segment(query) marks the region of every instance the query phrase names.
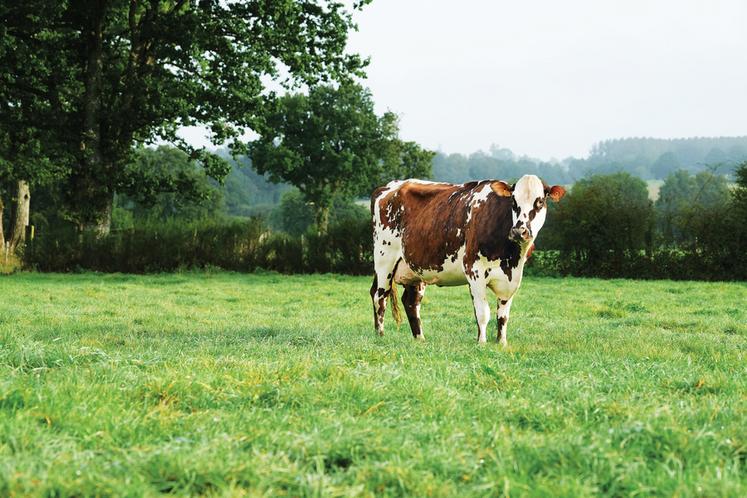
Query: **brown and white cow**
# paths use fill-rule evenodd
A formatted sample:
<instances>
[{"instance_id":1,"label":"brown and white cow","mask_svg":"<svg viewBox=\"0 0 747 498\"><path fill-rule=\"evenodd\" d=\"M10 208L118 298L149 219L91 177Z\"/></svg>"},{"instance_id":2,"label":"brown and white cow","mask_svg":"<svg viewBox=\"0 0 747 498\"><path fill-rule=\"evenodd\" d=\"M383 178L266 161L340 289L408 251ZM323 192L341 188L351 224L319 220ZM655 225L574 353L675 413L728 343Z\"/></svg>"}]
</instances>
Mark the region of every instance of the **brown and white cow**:
<instances>
[{"instance_id":1,"label":"brown and white cow","mask_svg":"<svg viewBox=\"0 0 747 498\"><path fill-rule=\"evenodd\" d=\"M547 198L558 202L566 192L561 186L548 187L535 175L525 175L513 186L501 181L488 180L457 185L416 180L394 181L373 191L371 205L373 227L375 276L371 291L374 308L375 328L379 335L383 335L383 323L387 299L392 293L393 307L396 312L396 283L404 286L402 300L414 337L422 338L420 307L426 285L433 284L440 286L469 285L478 329L478 342L486 342L486 327L491 315L487 289L493 290L498 299L498 342L506 345L506 326L513 297L520 285L525 261L536 237L545 221Z\"/></svg>"}]
</instances>

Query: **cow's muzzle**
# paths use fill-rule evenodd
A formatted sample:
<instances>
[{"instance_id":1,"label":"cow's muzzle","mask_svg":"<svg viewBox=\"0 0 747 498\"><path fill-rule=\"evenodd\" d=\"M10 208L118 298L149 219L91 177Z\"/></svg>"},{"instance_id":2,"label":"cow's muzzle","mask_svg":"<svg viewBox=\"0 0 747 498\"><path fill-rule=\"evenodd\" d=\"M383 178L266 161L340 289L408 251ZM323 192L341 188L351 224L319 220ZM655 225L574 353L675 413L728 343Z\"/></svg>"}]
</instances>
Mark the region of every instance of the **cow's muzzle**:
<instances>
[{"instance_id":1,"label":"cow's muzzle","mask_svg":"<svg viewBox=\"0 0 747 498\"><path fill-rule=\"evenodd\" d=\"M525 242L531 240L531 233L529 229L525 226L520 226L518 227L513 227L511 230L509 235L511 239L516 242Z\"/></svg>"}]
</instances>

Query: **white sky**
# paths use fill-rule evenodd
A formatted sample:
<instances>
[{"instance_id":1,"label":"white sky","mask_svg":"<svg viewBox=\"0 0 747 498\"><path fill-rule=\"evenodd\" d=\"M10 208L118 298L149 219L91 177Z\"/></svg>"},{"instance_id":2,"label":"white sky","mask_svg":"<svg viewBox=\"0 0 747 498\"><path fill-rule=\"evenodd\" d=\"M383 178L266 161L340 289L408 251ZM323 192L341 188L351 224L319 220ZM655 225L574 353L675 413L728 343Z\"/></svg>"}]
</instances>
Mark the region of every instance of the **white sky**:
<instances>
[{"instance_id":1,"label":"white sky","mask_svg":"<svg viewBox=\"0 0 747 498\"><path fill-rule=\"evenodd\" d=\"M602 139L636 136L671 137L747 135L747 0L376 0L356 15L360 31L351 34L349 49L371 58L366 84L372 91L379 111L391 110L401 115L401 136L435 150L469 153L497 144L519 153L543 159L586 156L592 144ZM184 132L193 144L203 143L200 129Z\"/></svg>"},{"instance_id":2,"label":"white sky","mask_svg":"<svg viewBox=\"0 0 747 498\"><path fill-rule=\"evenodd\" d=\"M495 143L519 153L547 159L586 155L594 142L607 138L638 136L670 137L747 135L747 0L376 0L356 16L360 31L351 35L350 49L371 57L367 82L381 111L389 109L400 114L402 136L431 148L451 152L472 152Z\"/></svg>"}]
</instances>

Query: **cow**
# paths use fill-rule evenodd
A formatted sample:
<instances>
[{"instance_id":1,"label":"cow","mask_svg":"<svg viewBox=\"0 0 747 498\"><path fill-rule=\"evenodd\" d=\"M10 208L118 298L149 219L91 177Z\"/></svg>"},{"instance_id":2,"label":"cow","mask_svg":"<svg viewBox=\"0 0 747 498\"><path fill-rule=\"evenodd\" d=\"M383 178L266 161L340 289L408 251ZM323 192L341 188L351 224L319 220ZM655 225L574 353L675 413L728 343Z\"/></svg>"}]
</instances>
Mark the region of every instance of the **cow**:
<instances>
[{"instance_id":1,"label":"cow","mask_svg":"<svg viewBox=\"0 0 747 498\"><path fill-rule=\"evenodd\" d=\"M497 180L475 181L463 184L439 183L412 179L393 181L373 192L371 200L371 213L373 221L374 279L370 292L374 309L374 323L377 334L383 335L387 300L391 299L393 313L398 323L397 284L403 285L402 303L415 339L423 339L420 306L427 285L448 286L469 285L478 330L477 341L486 343L486 328L490 318L489 289L497 296L497 341L503 346L507 345L506 328L513 297L521 283L524 265L539 232L545 221L547 199L558 202L566 192L562 186L548 186L535 175L524 175L513 185Z\"/></svg>"}]
</instances>

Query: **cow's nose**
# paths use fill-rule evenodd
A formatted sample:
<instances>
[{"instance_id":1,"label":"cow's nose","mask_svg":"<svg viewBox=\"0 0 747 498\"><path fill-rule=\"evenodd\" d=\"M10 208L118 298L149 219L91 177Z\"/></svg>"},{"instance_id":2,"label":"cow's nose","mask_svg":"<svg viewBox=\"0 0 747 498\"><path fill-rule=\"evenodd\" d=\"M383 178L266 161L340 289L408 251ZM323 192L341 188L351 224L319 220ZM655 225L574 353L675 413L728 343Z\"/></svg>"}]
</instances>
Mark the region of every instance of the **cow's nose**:
<instances>
[{"instance_id":1,"label":"cow's nose","mask_svg":"<svg viewBox=\"0 0 747 498\"><path fill-rule=\"evenodd\" d=\"M511 231L511 238L516 241L529 240L531 236L530 232L526 226L520 226L518 227L513 227Z\"/></svg>"}]
</instances>

